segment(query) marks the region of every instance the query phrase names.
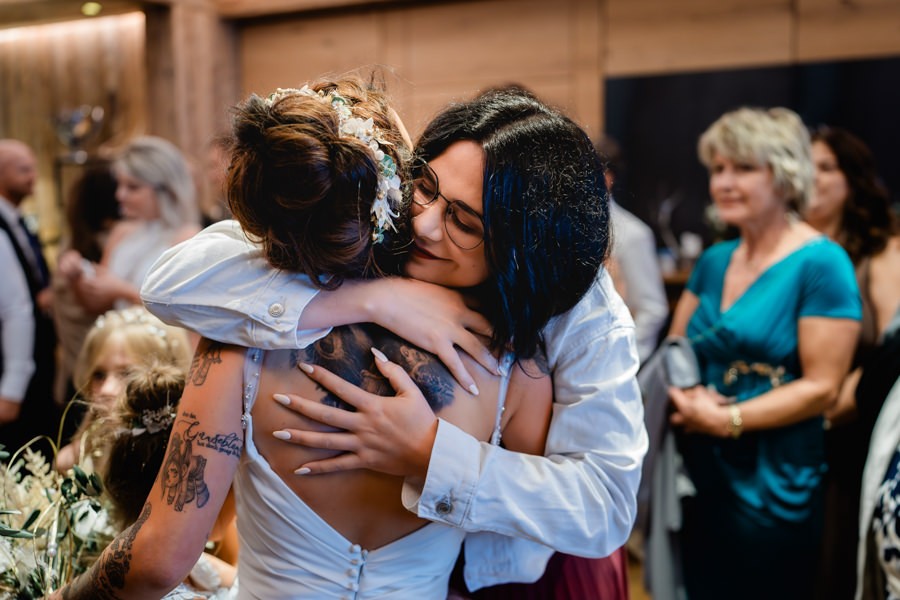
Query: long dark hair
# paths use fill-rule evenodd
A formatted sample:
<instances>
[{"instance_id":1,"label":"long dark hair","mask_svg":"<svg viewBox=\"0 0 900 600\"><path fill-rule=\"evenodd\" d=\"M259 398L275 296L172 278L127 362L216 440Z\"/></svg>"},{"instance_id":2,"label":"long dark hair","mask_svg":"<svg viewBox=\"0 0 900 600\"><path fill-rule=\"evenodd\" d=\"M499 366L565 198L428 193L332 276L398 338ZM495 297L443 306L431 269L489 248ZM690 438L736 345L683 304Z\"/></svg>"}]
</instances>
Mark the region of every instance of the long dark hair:
<instances>
[{"instance_id":1,"label":"long dark hair","mask_svg":"<svg viewBox=\"0 0 900 600\"><path fill-rule=\"evenodd\" d=\"M827 145L836 158L838 167L846 178L848 189L848 197L844 204L838 242L844 247L854 264L865 258L879 253L885 248L889 239L896 231L895 219L890 207L890 196L877 174L874 156L866 144L850 132L836 127L822 126L812 132L811 141L820 141Z\"/></svg>"},{"instance_id":2,"label":"long dark hair","mask_svg":"<svg viewBox=\"0 0 900 600\"><path fill-rule=\"evenodd\" d=\"M478 290L485 316L494 326L491 344L494 349L510 349L520 358L532 358L542 341L541 331L550 318L571 309L590 287L609 253L609 213L602 164L587 134L570 119L543 103L528 91L514 86L488 91L467 102L450 105L429 124L419 139L416 154L427 161L440 155L453 143L465 140L477 142L484 150L485 164L483 192L486 256L492 275Z\"/></svg>"}]
</instances>

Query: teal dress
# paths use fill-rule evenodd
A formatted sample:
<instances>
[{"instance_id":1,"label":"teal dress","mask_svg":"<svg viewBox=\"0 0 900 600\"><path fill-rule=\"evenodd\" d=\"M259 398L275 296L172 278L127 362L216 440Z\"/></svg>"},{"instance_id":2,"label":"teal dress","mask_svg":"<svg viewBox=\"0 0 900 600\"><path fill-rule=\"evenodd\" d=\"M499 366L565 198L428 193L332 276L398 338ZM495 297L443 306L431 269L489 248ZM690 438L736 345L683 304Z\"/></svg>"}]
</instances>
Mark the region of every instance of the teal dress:
<instances>
[{"instance_id":1,"label":"teal dress","mask_svg":"<svg viewBox=\"0 0 900 600\"><path fill-rule=\"evenodd\" d=\"M822 522L822 478L826 468L822 417L817 417L785 427L759 432L746 432L737 440L694 434L681 434L678 442L697 493L685 508L682 552L689 600L708 598L782 598L794 600L812 595ZM742 403L801 376L798 348L798 321L805 316L860 320L861 304L853 267L843 248L823 237L811 240L769 268L725 311L720 310L725 273L739 240L720 243L708 249L700 258L686 286L700 301L686 328L700 361L703 383Z\"/></svg>"}]
</instances>

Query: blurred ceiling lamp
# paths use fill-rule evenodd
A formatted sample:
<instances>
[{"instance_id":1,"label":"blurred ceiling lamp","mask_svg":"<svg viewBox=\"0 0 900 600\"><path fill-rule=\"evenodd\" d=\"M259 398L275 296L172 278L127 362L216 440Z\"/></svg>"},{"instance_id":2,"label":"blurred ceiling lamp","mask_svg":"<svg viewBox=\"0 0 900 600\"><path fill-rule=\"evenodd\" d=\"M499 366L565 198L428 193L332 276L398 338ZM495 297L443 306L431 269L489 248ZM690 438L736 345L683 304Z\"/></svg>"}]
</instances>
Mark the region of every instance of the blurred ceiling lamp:
<instances>
[{"instance_id":1,"label":"blurred ceiling lamp","mask_svg":"<svg viewBox=\"0 0 900 600\"><path fill-rule=\"evenodd\" d=\"M98 2L86 2L82 5L81 10L82 14L89 17L97 16L102 10L102 5Z\"/></svg>"}]
</instances>

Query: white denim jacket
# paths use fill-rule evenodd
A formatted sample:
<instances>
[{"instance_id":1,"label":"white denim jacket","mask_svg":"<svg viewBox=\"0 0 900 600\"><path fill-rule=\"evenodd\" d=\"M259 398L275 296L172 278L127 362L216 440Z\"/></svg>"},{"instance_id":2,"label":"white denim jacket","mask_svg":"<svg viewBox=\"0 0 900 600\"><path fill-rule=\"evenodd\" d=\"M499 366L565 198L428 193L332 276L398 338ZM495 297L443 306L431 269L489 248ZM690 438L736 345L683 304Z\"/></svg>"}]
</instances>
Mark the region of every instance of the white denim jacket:
<instances>
[{"instance_id":1,"label":"white denim jacket","mask_svg":"<svg viewBox=\"0 0 900 600\"><path fill-rule=\"evenodd\" d=\"M604 557L624 544L635 519L635 498L647 442L641 399L635 377L638 366L633 320L605 270L583 299L570 311L551 320L544 331L554 383L554 404L545 457L516 453L481 442L441 419L425 482L408 479L403 492L404 505L420 517L464 528L471 533L466 540L466 580L471 590L508 581L531 582L540 577L553 550L586 556ZM258 248L246 240L237 224L229 221L212 225L192 239L168 250L152 267L140 293L148 309L167 323L184 326L214 340L262 348L302 347L326 334L327 330L297 331L301 311L317 292L302 275L271 270Z\"/></svg>"}]
</instances>

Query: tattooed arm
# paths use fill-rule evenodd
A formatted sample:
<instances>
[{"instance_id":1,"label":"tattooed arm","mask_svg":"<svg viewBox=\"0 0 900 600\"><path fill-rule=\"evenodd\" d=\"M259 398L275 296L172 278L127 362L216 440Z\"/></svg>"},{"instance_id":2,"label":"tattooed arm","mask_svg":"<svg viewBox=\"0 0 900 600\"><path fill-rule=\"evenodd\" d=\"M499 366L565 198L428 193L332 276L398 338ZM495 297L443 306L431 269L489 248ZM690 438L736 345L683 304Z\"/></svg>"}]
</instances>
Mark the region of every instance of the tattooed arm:
<instances>
[{"instance_id":1,"label":"tattooed arm","mask_svg":"<svg viewBox=\"0 0 900 600\"><path fill-rule=\"evenodd\" d=\"M202 339L195 355L162 466L138 520L117 536L90 570L50 597L59 600L98 599L158 599L179 584L188 574L200 556L230 487L243 445L241 422L242 369L246 350L234 347L225 347Z\"/></svg>"}]
</instances>

